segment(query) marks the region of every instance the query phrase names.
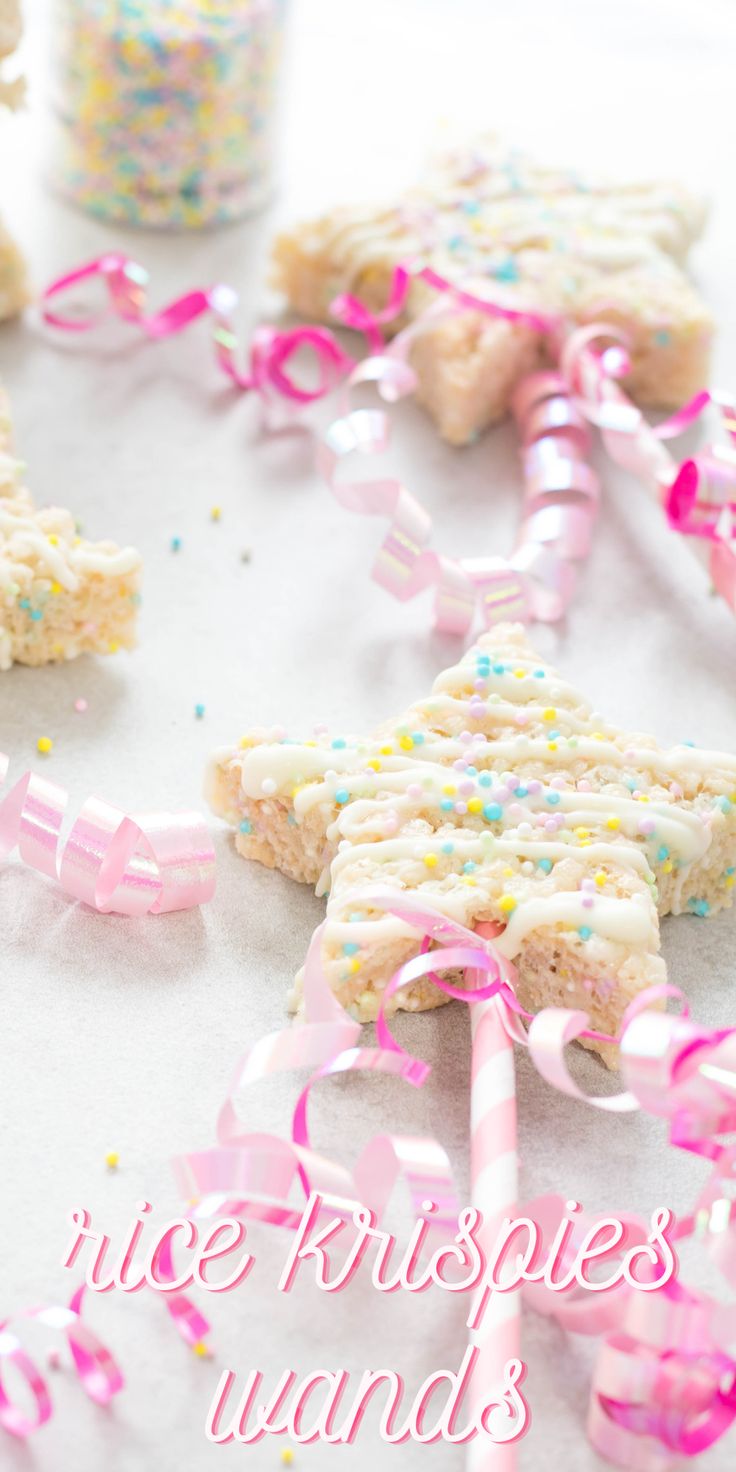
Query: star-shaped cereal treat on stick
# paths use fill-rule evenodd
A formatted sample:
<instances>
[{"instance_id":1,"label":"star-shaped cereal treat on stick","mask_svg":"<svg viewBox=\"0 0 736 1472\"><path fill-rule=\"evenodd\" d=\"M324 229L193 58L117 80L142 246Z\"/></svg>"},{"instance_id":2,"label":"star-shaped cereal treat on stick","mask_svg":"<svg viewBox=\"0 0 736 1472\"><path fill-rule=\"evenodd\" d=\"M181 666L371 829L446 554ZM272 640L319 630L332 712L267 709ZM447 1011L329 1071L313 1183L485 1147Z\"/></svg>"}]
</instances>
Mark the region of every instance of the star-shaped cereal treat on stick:
<instances>
[{"instance_id":1,"label":"star-shaped cereal treat on stick","mask_svg":"<svg viewBox=\"0 0 736 1472\"><path fill-rule=\"evenodd\" d=\"M291 740L282 732L254 731L212 757L206 792L215 811L235 827L238 851L328 894L323 960L326 975L341 1003L360 1021L376 1018L382 991L398 966L418 950L418 935L397 917L370 908L369 894L377 885L417 893L441 912L470 927L485 920L506 926L495 945L519 968L519 999L530 1011L553 1005L582 1008L591 1015L593 1029L613 1036L626 1006L643 988L666 980L659 948L658 913L710 914L732 901L736 868L736 758L683 745L662 751L651 736L625 734L593 712L583 697L534 654L520 625L499 625L435 681L432 693L370 738L321 736L311 741ZM388 1008L425 1009L446 999L424 978L391 997ZM612 1066L617 1051L610 1043L598 1049Z\"/></svg>"},{"instance_id":2,"label":"star-shaped cereal treat on stick","mask_svg":"<svg viewBox=\"0 0 736 1472\"><path fill-rule=\"evenodd\" d=\"M134 646L141 558L135 548L120 548L110 541L94 543L79 537L71 512L54 507L36 509L27 490L19 483L23 467L11 454L11 429L6 403L0 389L0 671L9 669L13 662L35 665L70 659L84 652L110 653Z\"/></svg>"},{"instance_id":3,"label":"star-shaped cereal treat on stick","mask_svg":"<svg viewBox=\"0 0 736 1472\"><path fill-rule=\"evenodd\" d=\"M689 248L703 229L703 202L673 183L614 185L572 171L539 168L490 139L479 139L475 145L449 154L422 184L406 191L399 200L379 206L343 207L279 236L274 247L273 282L298 312L309 317L329 318L333 299L348 292L377 312L387 304L393 271L399 263L427 266L477 296L561 316L574 325L604 320L624 330L633 364L626 390L641 403L675 407L707 384L712 322L709 313L681 269ZM531 327L466 309L443 310L425 320L411 342L409 358L418 378L417 393L450 443L464 444L506 413L518 378L544 362L551 346ZM414 281L405 311L394 327L414 322L439 298L433 287Z\"/></svg>"}]
</instances>

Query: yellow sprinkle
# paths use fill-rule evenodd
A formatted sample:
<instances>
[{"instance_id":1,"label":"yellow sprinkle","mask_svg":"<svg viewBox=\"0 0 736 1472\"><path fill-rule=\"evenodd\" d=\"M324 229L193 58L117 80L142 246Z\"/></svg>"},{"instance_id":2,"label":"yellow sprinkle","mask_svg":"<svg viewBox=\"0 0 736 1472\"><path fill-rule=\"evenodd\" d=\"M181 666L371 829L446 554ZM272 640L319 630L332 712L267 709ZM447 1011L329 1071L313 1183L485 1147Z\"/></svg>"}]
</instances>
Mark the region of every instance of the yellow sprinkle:
<instances>
[{"instance_id":1,"label":"yellow sprinkle","mask_svg":"<svg viewBox=\"0 0 736 1472\"><path fill-rule=\"evenodd\" d=\"M393 751L392 745L385 745L379 748L380 754L385 756L387 755L391 755Z\"/></svg>"},{"instance_id":2,"label":"yellow sprinkle","mask_svg":"<svg viewBox=\"0 0 736 1472\"><path fill-rule=\"evenodd\" d=\"M356 974L360 970L361 966L361 960L357 957L353 957L350 962L349 969L352 974Z\"/></svg>"},{"instance_id":3,"label":"yellow sprinkle","mask_svg":"<svg viewBox=\"0 0 736 1472\"><path fill-rule=\"evenodd\" d=\"M244 736L240 738L239 745L240 749L245 749L252 745L252 738L248 736Z\"/></svg>"},{"instance_id":4,"label":"yellow sprinkle","mask_svg":"<svg viewBox=\"0 0 736 1472\"><path fill-rule=\"evenodd\" d=\"M456 788L455 784L447 784L443 786L442 790L445 795L452 796L456 795Z\"/></svg>"},{"instance_id":5,"label":"yellow sprinkle","mask_svg":"<svg viewBox=\"0 0 736 1472\"><path fill-rule=\"evenodd\" d=\"M51 593L54 595L58 595L61 591L61 585L58 581L54 580L51 585Z\"/></svg>"},{"instance_id":6,"label":"yellow sprinkle","mask_svg":"<svg viewBox=\"0 0 736 1472\"><path fill-rule=\"evenodd\" d=\"M292 1466L294 1459L294 1454L292 1448L284 1448L281 1453L281 1463L286 1466Z\"/></svg>"},{"instance_id":7,"label":"yellow sprinkle","mask_svg":"<svg viewBox=\"0 0 736 1472\"><path fill-rule=\"evenodd\" d=\"M521 679L525 677L526 672L523 668L514 670L514 674L517 679Z\"/></svg>"},{"instance_id":8,"label":"yellow sprinkle","mask_svg":"<svg viewBox=\"0 0 736 1472\"><path fill-rule=\"evenodd\" d=\"M205 1358L209 1356L209 1352L208 1347L205 1342L200 1340L192 1346L194 1355L200 1358Z\"/></svg>"},{"instance_id":9,"label":"yellow sprinkle","mask_svg":"<svg viewBox=\"0 0 736 1472\"><path fill-rule=\"evenodd\" d=\"M212 507L210 512L211 520L215 522L219 521L221 519L222 511L220 506L216 505Z\"/></svg>"},{"instance_id":10,"label":"yellow sprinkle","mask_svg":"<svg viewBox=\"0 0 736 1472\"><path fill-rule=\"evenodd\" d=\"M468 812L473 814L481 812L484 804L480 798L475 797L470 799L467 804Z\"/></svg>"},{"instance_id":11,"label":"yellow sprinkle","mask_svg":"<svg viewBox=\"0 0 736 1472\"><path fill-rule=\"evenodd\" d=\"M513 867L506 865L502 871L504 876L505 877L513 877L515 871Z\"/></svg>"},{"instance_id":12,"label":"yellow sprinkle","mask_svg":"<svg viewBox=\"0 0 736 1472\"><path fill-rule=\"evenodd\" d=\"M381 770L381 764L380 759L374 758L367 761L367 766L374 771L377 772Z\"/></svg>"},{"instance_id":13,"label":"yellow sprinkle","mask_svg":"<svg viewBox=\"0 0 736 1472\"><path fill-rule=\"evenodd\" d=\"M735 876L730 875L725 878L725 886L729 888L733 887L735 882ZM668 861L670 868L672 867L671 861ZM664 867L666 868L666 864Z\"/></svg>"},{"instance_id":14,"label":"yellow sprinkle","mask_svg":"<svg viewBox=\"0 0 736 1472\"><path fill-rule=\"evenodd\" d=\"M119 648L119 644L116 640L111 640L108 645L108 649L110 654L118 652Z\"/></svg>"},{"instance_id":15,"label":"yellow sprinkle","mask_svg":"<svg viewBox=\"0 0 736 1472\"><path fill-rule=\"evenodd\" d=\"M548 741L547 745L549 750L554 751L558 750L558 743L555 741Z\"/></svg>"},{"instance_id":16,"label":"yellow sprinkle","mask_svg":"<svg viewBox=\"0 0 736 1472\"><path fill-rule=\"evenodd\" d=\"M316 748L317 744L316 740L308 740L303 743L306 747L312 748Z\"/></svg>"},{"instance_id":17,"label":"yellow sprinkle","mask_svg":"<svg viewBox=\"0 0 736 1472\"><path fill-rule=\"evenodd\" d=\"M37 749L39 753L48 754L52 751L53 746L53 742L51 738L44 736L38 738L37 743Z\"/></svg>"},{"instance_id":18,"label":"yellow sprinkle","mask_svg":"<svg viewBox=\"0 0 736 1472\"><path fill-rule=\"evenodd\" d=\"M603 741L606 739L604 733L596 731L592 733L592 738L596 740Z\"/></svg>"},{"instance_id":19,"label":"yellow sprinkle","mask_svg":"<svg viewBox=\"0 0 736 1472\"><path fill-rule=\"evenodd\" d=\"M430 852L424 855L424 864L429 868L433 868L437 865L438 859L436 853Z\"/></svg>"},{"instance_id":20,"label":"yellow sprinkle","mask_svg":"<svg viewBox=\"0 0 736 1472\"><path fill-rule=\"evenodd\" d=\"M607 880L607 874L603 871L599 871L595 876L595 882L597 886L602 887L604 886Z\"/></svg>"},{"instance_id":21,"label":"yellow sprinkle","mask_svg":"<svg viewBox=\"0 0 736 1472\"><path fill-rule=\"evenodd\" d=\"M613 815L607 819L607 826L609 830L617 830L620 826L620 818Z\"/></svg>"},{"instance_id":22,"label":"yellow sprinkle","mask_svg":"<svg viewBox=\"0 0 736 1472\"><path fill-rule=\"evenodd\" d=\"M642 802L648 802L649 798L647 794L640 793L638 796L638 800Z\"/></svg>"},{"instance_id":23,"label":"yellow sprinkle","mask_svg":"<svg viewBox=\"0 0 736 1472\"><path fill-rule=\"evenodd\" d=\"M50 544L54 546L58 545L58 536L55 534L49 534L47 538Z\"/></svg>"},{"instance_id":24,"label":"yellow sprinkle","mask_svg":"<svg viewBox=\"0 0 736 1472\"><path fill-rule=\"evenodd\" d=\"M470 887L475 886L476 882L475 878L471 875L462 875L462 882Z\"/></svg>"},{"instance_id":25,"label":"yellow sprinkle","mask_svg":"<svg viewBox=\"0 0 736 1472\"><path fill-rule=\"evenodd\" d=\"M555 721L557 717L556 708L550 707L544 710L543 715L543 720L546 722L551 722Z\"/></svg>"},{"instance_id":26,"label":"yellow sprinkle","mask_svg":"<svg viewBox=\"0 0 736 1472\"><path fill-rule=\"evenodd\" d=\"M665 874L669 874L673 869L673 863L671 859L667 859L664 863L662 867ZM732 878L726 882L732 884L733 884L733 878Z\"/></svg>"},{"instance_id":27,"label":"yellow sprinkle","mask_svg":"<svg viewBox=\"0 0 736 1472\"><path fill-rule=\"evenodd\" d=\"M505 894L500 897L499 906L502 912L503 913L508 915L517 907L517 901L511 894Z\"/></svg>"},{"instance_id":28,"label":"yellow sprinkle","mask_svg":"<svg viewBox=\"0 0 736 1472\"><path fill-rule=\"evenodd\" d=\"M574 831L576 837L580 839L584 839L590 837L590 830L584 827L576 827Z\"/></svg>"},{"instance_id":29,"label":"yellow sprinkle","mask_svg":"<svg viewBox=\"0 0 736 1472\"><path fill-rule=\"evenodd\" d=\"M591 846L592 840L590 839L585 839L580 840L579 847L586 847Z\"/></svg>"},{"instance_id":30,"label":"yellow sprinkle","mask_svg":"<svg viewBox=\"0 0 736 1472\"><path fill-rule=\"evenodd\" d=\"M412 737L408 735L400 736L399 745L402 749L407 751L412 749L414 745Z\"/></svg>"},{"instance_id":31,"label":"yellow sprinkle","mask_svg":"<svg viewBox=\"0 0 736 1472\"><path fill-rule=\"evenodd\" d=\"M115 1151L109 1151L105 1157L105 1163L108 1168L112 1170L116 1169L119 1163L119 1153Z\"/></svg>"}]
</instances>

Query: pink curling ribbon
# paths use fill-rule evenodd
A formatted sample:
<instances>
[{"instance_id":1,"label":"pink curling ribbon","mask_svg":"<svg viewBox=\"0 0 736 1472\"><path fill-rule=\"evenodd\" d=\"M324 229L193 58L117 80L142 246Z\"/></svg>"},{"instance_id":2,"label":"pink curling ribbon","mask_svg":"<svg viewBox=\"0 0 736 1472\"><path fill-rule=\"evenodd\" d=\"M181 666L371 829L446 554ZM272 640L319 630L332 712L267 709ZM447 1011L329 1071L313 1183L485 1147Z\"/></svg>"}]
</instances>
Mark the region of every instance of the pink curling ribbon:
<instances>
[{"instance_id":1,"label":"pink curling ribbon","mask_svg":"<svg viewBox=\"0 0 736 1472\"><path fill-rule=\"evenodd\" d=\"M572 333L562 349L561 368L575 395L580 411L600 429L605 447L612 458L642 480L663 507L670 526L687 539L704 562L715 590L736 613L736 408L731 398L703 390L660 425L651 427L617 382L630 368L625 343L618 328L600 322ZM709 404L718 409L729 438L725 446L711 445L678 466L664 444L699 419Z\"/></svg>"},{"instance_id":2,"label":"pink curling ribbon","mask_svg":"<svg viewBox=\"0 0 736 1472\"><path fill-rule=\"evenodd\" d=\"M58 882L68 895L101 912L138 916L191 908L211 899L215 885L215 853L205 821L197 813L129 815L94 796L86 800L65 841L60 836L68 801L68 792L42 775L26 771L0 800L0 862L16 848L23 863ZM0 752L0 785L6 780L9 760Z\"/></svg>"},{"instance_id":3,"label":"pink curling ribbon","mask_svg":"<svg viewBox=\"0 0 736 1472\"><path fill-rule=\"evenodd\" d=\"M0 1427L20 1439L26 1439L52 1417L52 1400L47 1380L25 1350L7 1320L0 1324ZM27 1310L23 1317L34 1320L44 1328L61 1333L65 1336L75 1373L87 1395L100 1406L106 1406L125 1383L113 1358L97 1335L82 1321L81 1311L85 1288L80 1286L75 1292L68 1307L57 1305ZM10 1397L3 1379L4 1367L11 1367L24 1382L32 1404L30 1415Z\"/></svg>"}]
</instances>

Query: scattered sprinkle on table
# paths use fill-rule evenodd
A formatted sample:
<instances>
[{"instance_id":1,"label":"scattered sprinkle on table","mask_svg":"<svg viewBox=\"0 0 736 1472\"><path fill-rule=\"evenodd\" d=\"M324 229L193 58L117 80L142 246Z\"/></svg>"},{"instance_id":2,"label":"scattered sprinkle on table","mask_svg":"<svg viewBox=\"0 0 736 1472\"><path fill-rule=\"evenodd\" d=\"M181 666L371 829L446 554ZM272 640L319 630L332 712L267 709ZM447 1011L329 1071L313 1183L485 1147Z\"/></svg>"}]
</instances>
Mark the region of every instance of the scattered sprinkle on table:
<instances>
[{"instance_id":1,"label":"scattered sprinkle on table","mask_svg":"<svg viewBox=\"0 0 736 1472\"><path fill-rule=\"evenodd\" d=\"M74 702L74 708L77 713L83 713L87 711L88 707L88 703L86 699L82 697L78 697Z\"/></svg>"},{"instance_id":2,"label":"scattered sprinkle on table","mask_svg":"<svg viewBox=\"0 0 736 1472\"><path fill-rule=\"evenodd\" d=\"M205 712L205 705L201 703L197 703L194 708L195 714L196 719L203 719Z\"/></svg>"},{"instance_id":3,"label":"scattered sprinkle on table","mask_svg":"<svg viewBox=\"0 0 736 1472\"><path fill-rule=\"evenodd\" d=\"M182 544L182 540L180 536L176 535L171 538L170 546L172 552L177 553L181 548Z\"/></svg>"},{"instance_id":4,"label":"scattered sprinkle on table","mask_svg":"<svg viewBox=\"0 0 736 1472\"><path fill-rule=\"evenodd\" d=\"M281 1453L281 1463L286 1466L292 1466L294 1459L294 1451L290 1448L284 1448Z\"/></svg>"},{"instance_id":5,"label":"scattered sprinkle on table","mask_svg":"<svg viewBox=\"0 0 736 1472\"><path fill-rule=\"evenodd\" d=\"M207 1344L203 1341L199 1340L192 1346L194 1355L200 1358L209 1358L209 1350Z\"/></svg>"},{"instance_id":6,"label":"scattered sprinkle on table","mask_svg":"<svg viewBox=\"0 0 736 1472\"><path fill-rule=\"evenodd\" d=\"M37 749L40 754L46 755L50 754L53 748L53 743L52 739L46 736L40 736L37 741Z\"/></svg>"},{"instance_id":7,"label":"scattered sprinkle on table","mask_svg":"<svg viewBox=\"0 0 736 1472\"><path fill-rule=\"evenodd\" d=\"M211 508L210 515L212 521L216 522L220 521L222 514L222 507L216 505Z\"/></svg>"},{"instance_id":8,"label":"scattered sprinkle on table","mask_svg":"<svg viewBox=\"0 0 736 1472\"><path fill-rule=\"evenodd\" d=\"M115 1150L107 1152L105 1158L105 1163L109 1170L113 1170L117 1169L119 1162L119 1153Z\"/></svg>"}]
</instances>

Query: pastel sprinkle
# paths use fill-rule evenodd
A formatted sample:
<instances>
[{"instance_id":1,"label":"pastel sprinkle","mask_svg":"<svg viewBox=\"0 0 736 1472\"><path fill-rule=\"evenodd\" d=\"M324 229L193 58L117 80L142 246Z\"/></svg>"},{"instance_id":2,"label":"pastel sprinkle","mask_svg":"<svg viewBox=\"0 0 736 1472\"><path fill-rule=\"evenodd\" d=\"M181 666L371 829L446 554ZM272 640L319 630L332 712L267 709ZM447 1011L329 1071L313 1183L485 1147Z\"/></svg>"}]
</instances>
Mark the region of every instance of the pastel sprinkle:
<instances>
[{"instance_id":1,"label":"pastel sprinkle","mask_svg":"<svg viewBox=\"0 0 736 1472\"><path fill-rule=\"evenodd\" d=\"M509 915L517 906L517 901L513 895L507 894L503 894L499 901L499 907L503 913Z\"/></svg>"},{"instance_id":2,"label":"pastel sprinkle","mask_svg":"<svg viewBox=\"0 0 736 1472\"><path fill-rule=\"evenodd\" d=\"M196 719L203 719L205 712L205 706L201 703L196 703L194 709Z\"/></svg>"},{"instance_id":3,"label":"pastel sprinkle","mask_svg":"<svg viewBox=\"0 0 736 1472\"><path fill-rule=\"evenodd\" d=\"M83 697L78 697L74 702L74 708L77 713L84 713L88 708L88 701Z\"/></svg>"},{"instance_id":4,"label":"pastel sprinkle","mask_svg":"<svg viewBox=\"0 0 736 1472\"><path fill-rule=\"evenodd\" d=\"M117 1169L119 1162L119 1153L116 1151L109 1151L105 1156L105 1165L111 1170Z\"/></svg>"},{"instance_id":5,"label":"pastel sprinkle","mask_svg":"<svg viewBox=\"0 0 736 1472\"><path fill-rule=\"evenodd\" d=\"M493 802L485 805L483 809L483 815L486 820L490 822L498 821L502 816L502 807L497 803Z\"/></svg>"},{"instance_id":6,"label":"pastel sprinkle","mask_svg":"<svg viewBox=\"0 0 736 1472\"><path fill-rule=\"evenodd\" d=\"M342 949L345 956L352 956L356 954L360 948L358 944L354 942L344 942Z\"/></svg>"},{"instance_id":7,"label":"pastel sprinkle","mask_svg":"<svg viewBox=\"0 0 736 1472\"><path fill-rule=\"evenodd\" d=\"M181 550L182 545L182 541L181 537L177 535L172 537L170 543L171 551L176 553Z\"/></svg>"},{"instance_id":8,"label":"pastel sprinkle","mask_svg":"<svg viewBox=\"0 0 736 1472\"><path fill-rule=\"evenodd\" d=\"M40 736L37 741L37 749L39 753L46 755L52 751L53 747L53 743L52 739L46 736Z\"/></svg>"},{"instance_id":9,"label":"pastel sprinkle","mask_svg":"<svg viewBox=\"0 0 736 1472\"><path fill-rule=\"evenodd\" d=\"M248 819L242 819L239 825L239 831L244 834L251 834L253 831L253 827L252 822Z\"/></svg>"},{"instance_id":10,"label":"pastel sprinkle","mask_svg":"<svg viewBox=\"0 0 736 1472\"><path fill-rule=\"evenodd\" d=\"M592 934L592 930L590 926L584 925L578 928L578 933L583 941L589 940Z\"/></svg>"},{"instance_id":11,"label":"pastel sprinkle","mask_svg":"<svg viewBox=\"0 0 736 1472\"><path fill-rule=\"evenodd\" d=\"M335 793L335 800L339 805L343 805L349 801L350 795L348 789L344 788L338 788Z\"/></svg>"}]
</instances>

